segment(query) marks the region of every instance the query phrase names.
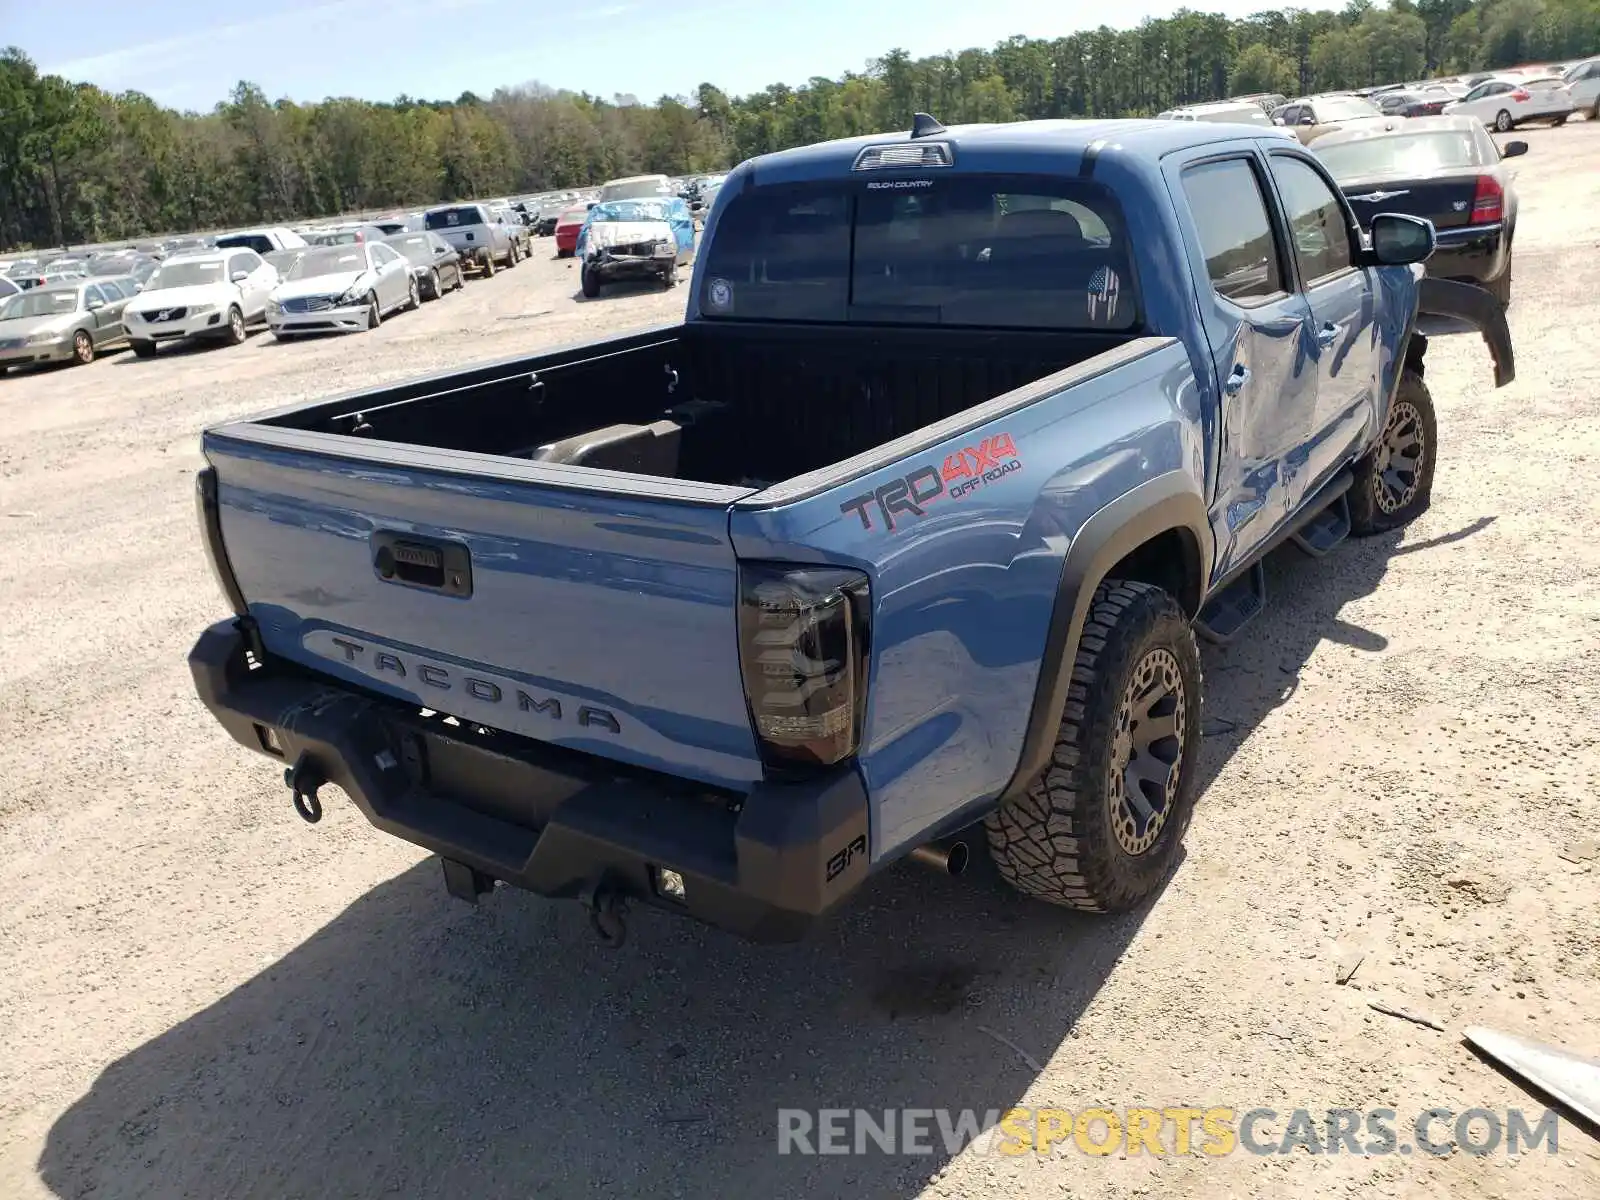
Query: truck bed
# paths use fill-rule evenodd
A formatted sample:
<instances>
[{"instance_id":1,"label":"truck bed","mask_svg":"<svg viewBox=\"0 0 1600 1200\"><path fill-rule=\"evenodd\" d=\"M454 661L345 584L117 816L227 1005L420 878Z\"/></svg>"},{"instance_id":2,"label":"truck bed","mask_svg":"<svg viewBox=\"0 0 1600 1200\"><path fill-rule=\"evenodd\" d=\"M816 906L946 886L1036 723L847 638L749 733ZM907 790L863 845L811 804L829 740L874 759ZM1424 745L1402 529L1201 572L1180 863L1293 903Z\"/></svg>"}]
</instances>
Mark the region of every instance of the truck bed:
<instances>
[{"instance_id":1,"label":"truck bed","mask_svg":"<svg viewBox=\"0 0 1600 1200\"><path fill-rule=\"evenodd\" d=\"M826 467L1131 341L1126 334L701 323L647 330L635 335L437 376L263 417L264 425L417 446L597 467L720 485L760 486Z\"/></svg>"}]
</instances>

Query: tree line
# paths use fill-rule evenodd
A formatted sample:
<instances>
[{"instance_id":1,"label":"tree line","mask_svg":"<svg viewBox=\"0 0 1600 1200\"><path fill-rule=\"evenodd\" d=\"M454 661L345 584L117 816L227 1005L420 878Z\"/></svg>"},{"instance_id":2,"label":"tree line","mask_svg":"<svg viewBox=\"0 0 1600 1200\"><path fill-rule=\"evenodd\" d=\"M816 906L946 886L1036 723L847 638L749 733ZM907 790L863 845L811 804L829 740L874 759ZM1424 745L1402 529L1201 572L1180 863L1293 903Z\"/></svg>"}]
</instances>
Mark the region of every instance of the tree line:
<instances>
[{"instance_id":1,"label":"tree line","mask_svg":"<svg viewBox=\"0 0 1600 1200\"><path fill-rule=\"evenodd\" d=\"M309 104L270 99L254 84L242 82L209 113L176 112L137 92L114 93L41 72L20 48L0 50L0 249L120 240L158 233L295 220L346 212L571 187L645 171L678 174L723 168L751 156L823 139L908 127L913 111L930 111L946 122L1151 115L1165 108L1250 92L1297 94L1600 53L1600 0L1392 0L1387 8L1353 0L1343 10L1282 9L1238 19L1185 9L1124 31L1103 27L1053 39L1010 38L995 46L918 58L893 49L860 72L734 97L706 82L690 97L665 97L649 105L527 86L438 102L401 96L388 103L337 97Z\"/></svg>"}]
</instances>

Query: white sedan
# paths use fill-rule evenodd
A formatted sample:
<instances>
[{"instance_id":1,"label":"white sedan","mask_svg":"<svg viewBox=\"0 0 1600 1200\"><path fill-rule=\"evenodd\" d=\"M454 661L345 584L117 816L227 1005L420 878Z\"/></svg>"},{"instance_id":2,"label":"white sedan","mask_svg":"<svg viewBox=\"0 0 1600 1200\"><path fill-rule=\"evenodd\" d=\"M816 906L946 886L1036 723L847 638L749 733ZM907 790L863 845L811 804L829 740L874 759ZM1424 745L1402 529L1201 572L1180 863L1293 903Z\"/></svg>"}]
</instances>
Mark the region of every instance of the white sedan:
<instances>
[{"instance_id":1,"label":"white sedan","mask_svg":"<svg viewBox=\"0 0 1600 1200\"><path fill-rule=\"evenodd\" d=\"M159 342L188 339L214 339L233 346L244 342L248 326L263 319L269 292L279 279L276 270L252 250L241 248L224 251L167 258L122 312L122 324L135 354L145 358L155 354Z\"/></svg>"},{"instance_id":2,"label":"white sedan","mask_svg":"<svg viewBox=\"0 0 1600 1200\"><path fill-rule=\"evenodd\" d=\"M407 260L386 244L376 242L310 247L289 267L284 281L273 290L267 306L267 321L275 337L284 341L300 334L360 331L375 328L389 312L419 307L419 287Z\"/></svg>"},{"instance_id":3,"label":"white sedan","mask_svg":"<svg viewBox=\"0 0 1600 1200\"><path fill-rule=\"evenodd\" d=\"M1520 124L1531 121L1549 121L1555 124L1563 123L1574 111L1572 95L1561 79L1556 77L1524 78L1506 75L1484 80L1459 100L1444 106L1443 114L1475 117L1491 128L1503 133Z\"/></svg>"}]
</instances>

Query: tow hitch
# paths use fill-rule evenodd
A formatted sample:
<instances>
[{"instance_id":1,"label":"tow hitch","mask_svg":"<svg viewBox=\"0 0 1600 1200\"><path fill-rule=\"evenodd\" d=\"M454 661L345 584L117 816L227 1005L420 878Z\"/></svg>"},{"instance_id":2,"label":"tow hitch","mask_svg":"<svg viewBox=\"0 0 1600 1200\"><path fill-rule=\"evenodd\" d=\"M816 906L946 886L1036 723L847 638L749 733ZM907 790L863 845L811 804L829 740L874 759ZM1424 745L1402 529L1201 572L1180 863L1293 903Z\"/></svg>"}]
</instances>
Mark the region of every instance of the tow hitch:
<instances>
[{"instance_id":1,"label":"tow hitch","mask_svg":"<svg viewBox=\"0 0 1600 1200\"><path fill-rule=\"evenodd\" d=\"M286 785L290 788L295 811L308 823L315 824L321 820L323 811L317 789L328 781L307 752L301 752L293 767L285 769L284 777Z\"/></svg>"},{"instance_id":2,"label":"tow hitch","mask_svg":"<svg viewBox=\"0 0 1600 1200\"><path fill-rule=\"evenodd\" d=\"M591 924L604 945L612 949L620 948L625 942L627 933L626 923L627 899L623 893L606 885L603 881L595 881L586 886L578 897L589 913Z\"/></svg>"}]
</instances>

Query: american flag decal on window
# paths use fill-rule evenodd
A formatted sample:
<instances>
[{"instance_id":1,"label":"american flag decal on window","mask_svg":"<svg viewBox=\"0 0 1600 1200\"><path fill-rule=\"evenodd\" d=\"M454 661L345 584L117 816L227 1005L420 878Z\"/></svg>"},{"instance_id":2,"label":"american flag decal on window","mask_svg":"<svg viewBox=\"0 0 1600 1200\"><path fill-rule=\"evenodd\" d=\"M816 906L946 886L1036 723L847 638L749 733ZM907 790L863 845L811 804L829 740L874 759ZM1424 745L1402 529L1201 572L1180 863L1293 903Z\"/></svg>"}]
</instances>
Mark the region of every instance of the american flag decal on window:
<instances>
[{"instance_id":1,"label":"american flag decal on window","mask_svg":"<svg viewBox=\"0 0 1600 1200\"><path fill-rule=\"evenodd\" d=\"M1115 317L1119 298L1120 282L1118 275L1108 267L1101 266L1090 279L1087 291L1088 316L1091 321L1112 321Z\"/></svg>"}]
</instances>

